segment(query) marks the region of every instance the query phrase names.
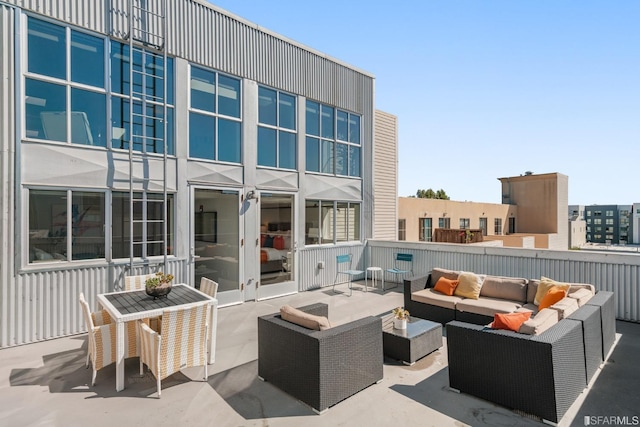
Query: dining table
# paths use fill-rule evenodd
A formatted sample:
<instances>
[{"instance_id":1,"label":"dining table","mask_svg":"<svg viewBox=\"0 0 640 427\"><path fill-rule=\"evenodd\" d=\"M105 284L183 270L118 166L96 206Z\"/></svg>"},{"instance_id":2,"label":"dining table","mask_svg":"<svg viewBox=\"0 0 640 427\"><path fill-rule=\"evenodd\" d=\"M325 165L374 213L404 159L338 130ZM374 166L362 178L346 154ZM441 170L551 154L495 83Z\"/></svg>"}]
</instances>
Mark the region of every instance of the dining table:
<instances>
[{"instance_id":1,"label":"dining table","mask_svg":"<svg viewBox=\"0 0 640 427\"><path fill-rule=\"evenodd\" d=\"M116 324L116 392L125 389L125 366L124 362L125 346L125 322L161 316L164 310L170 307L182 306L207 301L210 306L208 348L208 364L215 363L215 350L217 326L217 318L218 300L186 284L177 284L172 286L171 292L165 297L157 298L147 295L145 290L122 291L98 294L97 299L99 305L108 312Z\"/></svg>"}]
</instances>

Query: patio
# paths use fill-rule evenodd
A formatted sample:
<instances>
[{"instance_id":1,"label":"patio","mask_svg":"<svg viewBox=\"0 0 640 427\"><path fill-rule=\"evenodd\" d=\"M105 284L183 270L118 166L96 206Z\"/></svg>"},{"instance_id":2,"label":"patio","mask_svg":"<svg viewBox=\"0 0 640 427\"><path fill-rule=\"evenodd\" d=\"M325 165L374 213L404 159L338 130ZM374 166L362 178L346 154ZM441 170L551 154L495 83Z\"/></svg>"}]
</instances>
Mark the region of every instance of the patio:
<instances>
[{"instance_id":1,"label":"patio","mask_svg":"<svg viewBox=\"0 0 640 427\"><path fill-rule=\"evenodd\" d=\"M361 289L363 282L354 284L353 297L334 293L328 287L285 297L219 309L216 363L209 366L209 381L205 383L199 380L200 368L188 369L163 381L162 399L155 398L155 379L149 374L138 377L138 358L126 360L126 389L118 394L115 390L115 364L98 372L96 387L89 386L92 371L85 369L86 334L0 350L0 425L40 426L45 425L84 426L143 425L287 426L366 425L469 425L477 426L542 425L539 421L485 401L449 390L446 345L411 366L385 358L384 380L330 408L324 415L317 415L308 407L271 385L257 380L257 317L277 311L283 305L301 306L316 302L329 304L329 319L336 324L391 310L402 304L401 287L365 293ZM640 399L637 392L640 375L635 363L640 351L640 324L617 321L617 342L608 361L561 421L560 426L585 425L585 416L626 417L631 424L634 416L640 416ZM339 292L348 292L346 284L338 287Z\"/></svg>"}]
</instances>

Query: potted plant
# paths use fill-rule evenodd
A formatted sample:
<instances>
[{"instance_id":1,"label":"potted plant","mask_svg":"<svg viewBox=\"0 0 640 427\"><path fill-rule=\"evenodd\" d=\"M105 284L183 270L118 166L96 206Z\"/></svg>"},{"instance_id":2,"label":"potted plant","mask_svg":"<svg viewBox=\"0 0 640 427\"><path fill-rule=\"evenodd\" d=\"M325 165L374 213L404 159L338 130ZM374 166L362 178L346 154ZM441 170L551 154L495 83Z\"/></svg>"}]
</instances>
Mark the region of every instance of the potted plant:
<instances>
[{"instance_id":1,"label":"potted plant","mask_svg":"<svg viewBox=\"0 0 640 427\"><path fill-rule=\"evenodd\" d=\"M410 315L409 311L404 309L403 307L398 307L392 310L394 318L394 329L407 329L407 321Z\"/></svg>"},{"instance_id":2,"label":"potted plant","mask_svg":"<svg viewBox=\"0 0 640 427\"><path fill-rule=\"evenodd\" d=\"M155 298L166 297L171 291L171 282L175 277L171 274L165 274L162 272L157 272L154 277L149 278L145 282L145 290L147 294Z\"/></svg>"}]
</instances>

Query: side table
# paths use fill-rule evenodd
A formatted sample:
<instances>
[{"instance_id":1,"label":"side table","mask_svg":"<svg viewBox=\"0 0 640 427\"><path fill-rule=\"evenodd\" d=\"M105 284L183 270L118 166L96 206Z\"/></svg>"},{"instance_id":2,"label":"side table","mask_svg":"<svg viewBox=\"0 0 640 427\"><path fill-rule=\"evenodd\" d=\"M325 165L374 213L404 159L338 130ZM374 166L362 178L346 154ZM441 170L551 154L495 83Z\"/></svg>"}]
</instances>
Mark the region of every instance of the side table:
<instances>
[{"instance_id":1,"label":"side table","mask_svg":"<svg viewBox=\"0 0 640 427\"><path fill-rule=\"evenodd\" d=\"M443 345L442 340L442 325L439 323L417 318L410 318L407 324L407 329L400 330L393 328L393 314L385 313L377 316L382 319L383 342L383 349L384 355L400 361L407 365L412 365L419 359L439 349Z\"/></svg>"},{"instance_id":2,"label":"side table","mask_svg":"<svg viewBox=\"0 0 640 427\"><path fill-rule=\"evenodd\" d=\"M376 286L376 281L378 276L378 272L381 278L382 282L382 289L384 292L384 275L381 267L368 267L365 272L365 291L367 291L367 279L369 275L371 276L373 285L372 286L374 289Z\"/></svg>"}]
</instances>

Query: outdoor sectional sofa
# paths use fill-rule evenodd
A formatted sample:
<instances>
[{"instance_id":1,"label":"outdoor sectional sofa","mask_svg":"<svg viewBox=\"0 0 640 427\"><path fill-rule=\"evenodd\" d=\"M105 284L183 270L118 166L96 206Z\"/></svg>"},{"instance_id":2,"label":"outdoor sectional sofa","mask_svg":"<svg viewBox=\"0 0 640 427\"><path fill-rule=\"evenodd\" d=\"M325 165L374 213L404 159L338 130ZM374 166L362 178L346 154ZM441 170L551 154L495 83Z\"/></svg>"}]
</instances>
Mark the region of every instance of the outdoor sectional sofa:
<instances>
[{"instance_id":1,"label":"outdoor sectional sofa","mask_svg":"<svg viewBox=\"0 0 640 427\"><path fill-rule=\"evenodd\" d=\"M452 298L431 289L439 277L454 277L458 272L435 268L429 275L404 280L405 306L411 315L446 324L449 379L451 389L462 392L557 423L588 384L609 353L615 338L615 321L614 300L612 292L600 291L589 297L583 292L578 293L574 306L572 301L560 303L557 320L538 329L533 328L527 333L491 328L490 324L494 319L490 312L531 311L536 315L537 307L533 303L539 280L490 276L482 277L489 286L476 300L465 302L466 298ZM574 284L569 293L582 289L594 289L590 285Z\"/></svg>"}]
</instances>

